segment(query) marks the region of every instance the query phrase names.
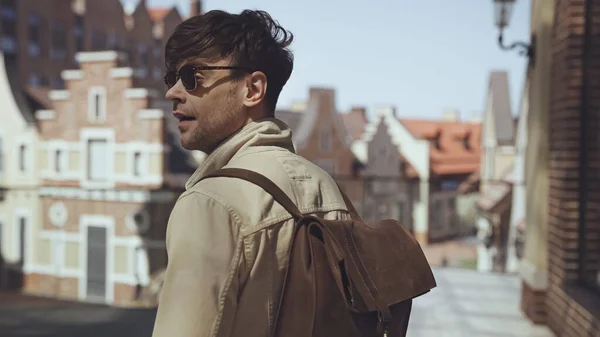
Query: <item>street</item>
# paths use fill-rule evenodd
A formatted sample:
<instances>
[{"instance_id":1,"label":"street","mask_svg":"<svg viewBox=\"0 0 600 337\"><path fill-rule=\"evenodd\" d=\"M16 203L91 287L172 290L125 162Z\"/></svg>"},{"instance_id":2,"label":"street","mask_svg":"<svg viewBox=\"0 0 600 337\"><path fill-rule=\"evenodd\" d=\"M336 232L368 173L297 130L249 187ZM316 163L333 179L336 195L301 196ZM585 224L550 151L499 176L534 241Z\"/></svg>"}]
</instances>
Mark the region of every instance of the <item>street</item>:
<instances>
[{"instance_id":1,"label":"street","mask_svg":"<svg viewBox=\"0 0 600 337\"><path fill-rule=\"evenodd\" d=\"M466 336L491 337L550 337L554 336L544 327L534 327L529 321L525 320L519 310L520 283L518 277L514 275L481 274L471 270L448 268L433 268L439 287L415 301L409 329L408 337L443 337ZM79 303L61 302L47 299L13 298L0 297L0 337L97 337L101 336L122 337L147 337L151 335L156 309L126 309Z\"/></svg>"}]
</instances>

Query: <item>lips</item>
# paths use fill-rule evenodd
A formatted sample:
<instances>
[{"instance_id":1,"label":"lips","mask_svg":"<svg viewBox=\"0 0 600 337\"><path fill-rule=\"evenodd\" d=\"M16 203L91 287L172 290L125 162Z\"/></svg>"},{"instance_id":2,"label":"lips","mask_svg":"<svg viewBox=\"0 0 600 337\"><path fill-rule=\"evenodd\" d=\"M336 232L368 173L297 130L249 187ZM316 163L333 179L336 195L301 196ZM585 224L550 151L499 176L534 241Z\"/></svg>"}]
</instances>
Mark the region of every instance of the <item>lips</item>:
<instances>
[{"instance_id":1,"label":"lips","mask_svg":"<svg viewBox=\"0 0 600 337\"><path fill-rule=\"evenodd\" d=\"M174 112L173 115L176 118L181 122L187 121L191 121L196 119L192 116L189 116L178 112Z\"/></svg>"}]
</instances>

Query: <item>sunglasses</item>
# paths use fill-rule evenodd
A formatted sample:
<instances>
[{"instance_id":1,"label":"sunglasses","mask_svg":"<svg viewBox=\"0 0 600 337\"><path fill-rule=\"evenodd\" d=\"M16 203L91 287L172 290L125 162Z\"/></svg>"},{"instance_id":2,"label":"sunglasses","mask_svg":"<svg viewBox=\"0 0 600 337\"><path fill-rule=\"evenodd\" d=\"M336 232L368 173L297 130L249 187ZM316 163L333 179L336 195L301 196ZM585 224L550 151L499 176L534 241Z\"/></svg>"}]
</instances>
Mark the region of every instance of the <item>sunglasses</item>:
<instances>
[{"instance_id":1,"label":"sunglasses","mask_svg":"<svg viewBox=\"0 0 600 337\"><path fill-rule=\"evenodd\" d=\"M203 70L243 70L251 72L248 68L236 66L206 66L192 65L188 64L183 66L177 71L169 71L165 74L164 79L166 85L168 89L172 88L181 78L182 83L186 90L191 91L195 90L197 88L197 84L196 73Z\"/></svg>"}]
</instances>

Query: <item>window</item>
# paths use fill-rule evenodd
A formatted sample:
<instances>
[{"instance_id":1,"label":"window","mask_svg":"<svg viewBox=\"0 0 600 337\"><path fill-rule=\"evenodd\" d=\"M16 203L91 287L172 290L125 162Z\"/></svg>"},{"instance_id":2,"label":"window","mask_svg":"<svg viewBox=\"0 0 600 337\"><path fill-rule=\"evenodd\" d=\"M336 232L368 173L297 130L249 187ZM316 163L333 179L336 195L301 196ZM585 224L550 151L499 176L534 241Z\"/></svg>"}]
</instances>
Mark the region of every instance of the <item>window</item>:
<instances>
[{"instance_id":1,"label":"window","mask_svg":"<svg viewBox=\"0 0 600 337\"><path fill-rule=\"evenodd\" d=\"M330 151L331 149L331 133L328 131L330 130L322 130L320 134L320 147L322 151Z\"/></svg>"},{"instance_id":2,"label":"window","mask_svg":"<svg viewBox=\"0 0 600 337\"><path fill-rule=\"evenodd\" d=\"M441 149L440 140L440 136L439 134L435 136L430 138L429 141L430 145L437 149Z\"/></svg>"},{"instance_id":3,"label":"window","mask_svg":"<svg viewBox=\"0 0 600 337\"><path fill-rule=\"evenodd\" d=\"M163 78L164 74L161 68L157 67L154 67L152 77L153 75L154 80L159 80Z\"/></svg>"},{"instance_id":4,"label":"window","mask_svg":"<svg viewBox=\"0 0 600 337\"><path fill-rule=\"evenodd\" d=\"M459 184L460 183L456 180L443 180L440 185L441 189L447 191L453 191L457 189Z\"/></svg>"},{"instance_id":5,"label":"window","mask_svg":"<svg viewBox=\"0 0 600 337\"><path fill-rule=\"evenodd\" d=\"M31 73L29 76L28 83L30 86L37 87L42 85L42 76L36 73Z\"/></svg>"},{"instance_id":6,"label":"window","mask_svg":"<svg viewBox=\"0 0 600 337\"><path fill-rule=\"evenodd\" d=\"M136 62L136 57L135 59L136 52L135 54L136 49L136 46L134 41L130 39L128 39L127 44L127 55L128 61L130 65L134 65Z\"/></svg>"},{"instance_id":7,"label":"window","mask_svg":"<svg viewBox=\"0 0 600 337\"><path fill-rule=\"evenodd\" d=\"M41 49L40 42L41 44L41 20L40 16L34 13L30 13L28 22L29 26L29 40L28 49L30 57L36 57L40 55Z\"/></svg>"},{"instance_id":8,"label":"window","mask_svg":"<svg viewBox=\"0 0 600 337\"><path fill-rule=\"evenodd\" d=\"M162 57L162 41L157 39L157 40L154 41L153 54L154 58L159 59Z\"/></svg>"},{"instance_id":9,"label":"window","mask_svg":"<svg viewBox=\"0 0 600 337\"><path fill-rule=\"evenodd\" d=\"M471 148L469 141L469 136L465 136L462 140L463 147L467 150L470 150Z\"/></svg>"},{"instance_id":10,"label":"window","mask_svg":"<svg viewBox=\"0 0 600 337\"><path fill-rule=\"evenodd\" d=\"M57 22L53 22L51 26L51 40L52 46L50 55L52 59L59 61L64 61L66 57L67 53L67 42L66 29L63 23Z\"/></svg>"},{"instance_id":11,"label":"window","mask_svg":"<svg viewBox=\"0 0 600 337\"><path fill-rule=\"evenodd\" d=\"M79 52L84 50L84 27L83 16L79 15L75 15L75 22L73 30L73 34L75 38L75 52Z\"/></svg>"},{"instance_id":12,"label":"window","mask_svg":"<svg viewBox=\"0 0 600 337\"><path fill-rule=\"evenodd\" d=\"M54 170L56 173L60 173L62 168L62 158L63 154L61 150L56 150L54 154Z\"/></svg>"},{"instance_id":13,"label":"window","mask_svg":"<svg viewBox=\"0 0 600 337\"><path fill-rule=\"evenodd\" d=\"M51 88L57 90L64 89L64 83L61 77L57 76L53 77L51 77L50 82L50 84Z\"/></svg>"},{"instance_id":14,"label":"window","mask_svg":"<svg viewBox=\"0 0 600 337\"><path fill-rule=\"evenodd\" d=\"M96 182L105 182L108 178L108 150L107 141L104 139L89 139L88 142L87 174L88 180Z\"/></svg>"},{"instance_id":15,"label":"window","mask_svg":"<svg viewBox=\"0 0 600 337\"><path fill-rule=\"evenodd\" d=\"M28 153L26 145L22 144L19 148L19 171L21 172L25 172L27 169L27 155Z\"/></svg>"},{"instance_id":16,"label":"window","mask_svg":"<svg viewBox=\"0 0 600 337\"><path fill-rule=\"evenodd\" d=\"M93 51L97 51L104 50L106 47L106 38L103 32L99 31L93 31L92 34L92 49Z\"/></svg>"},{"instance_id":17,"label":"window","mask_svg":"<svg viewBox=\"0 0 600 337\"><path fill-rule=\"evenodd\" d=\"M148 67L149 63L149 57L148 48L145 44L141 44L138 46L139 58L141 61L141 65L144 67Z\"/></svg>"},{"instance_id":18,"label":"window","mask_svg":"<svg viewBox=\"0 0 600 337\"><path fill-rule=\"evenodd\" d=\"M134 176L139 177L141 174L141 170L142 162L141 164L142 158L140 157L142 157L140 152L136 152L134 153L133 164L133 172Z\"/></svg>"},{"instance_id":19,"label":"window","mask_svg":"<svg viewBox=\"0 0 600 337\"><path fill-rule=\"evenodd\" d=\"M430 206L430 228L436 229L440 229L443 228L443 223L442 216L441 212L443 212L443 205L441 201L439 200L435 200Z\"/></svg>"},{"instance_id":20,"label":"window","mask_svg":"<svg viewBox=\"0 0 600 337\"><path fill-rule=\"evenodd\" d=\"M112 33L108 36L107 45L109 50L113 50L117 48L118 44L116 33Z\"/></svg>"},{"instance_id":21,"label":"window","mask_svg":"<svg viewBox=\"0 0 600 337\"><path fill-rule=\"evenodd\" d=\"M106 119L106 89L103 87L93 87L89 89L88 96L88 117L90 122L99 123L103 123Z\"/></svg>"},{"instance_id":22,"label":"window","mask_svg":"<svg viewBox=\"0 0 600 337\"><path fill-rule=\"evenodd\" d=\"M16 53L17 49L16 34L16 4L15 0L5 0L0 3L0 49L7 53Z\"/></svg>"},{"instance_id":23,"label":"window","mask_svg":"<svg viewBox=\"0 0 600 337\"><path fill-rule=\"evenodd\" d=\"M403 223L404 221L404 205L402 202L398 202L396 206L396 218L399 222Z\"/></svg>"}]
</instances>

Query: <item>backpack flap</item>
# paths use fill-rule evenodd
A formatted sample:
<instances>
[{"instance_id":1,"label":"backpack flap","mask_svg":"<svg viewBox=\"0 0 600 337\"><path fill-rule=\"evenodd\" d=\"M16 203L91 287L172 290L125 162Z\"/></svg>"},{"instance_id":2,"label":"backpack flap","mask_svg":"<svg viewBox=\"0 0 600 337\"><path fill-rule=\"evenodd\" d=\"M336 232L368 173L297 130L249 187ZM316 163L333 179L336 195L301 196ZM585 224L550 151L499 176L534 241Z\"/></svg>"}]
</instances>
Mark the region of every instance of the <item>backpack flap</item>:
<instances>
[{"instance_id":1,"label":"backpack flap","mask_svg":"<svg viewBox=\"0 0 600 337\"><path fill-rule=\"evenodd\" d=\"M328 253L330 266L335 275L336 281L342 293L346 298L350 309L359 312L367 312L376 311L382 305L389 306L412 299L426 293L436 287L436 282L428 262L419 244L410 233L406 231L401 224L393 220L386 220L373 224L368 224L358 220L339 221L319 219L325 232L324 239ZM385 303L377 303L379 298Z\"/></svg>"}]
</instances>

